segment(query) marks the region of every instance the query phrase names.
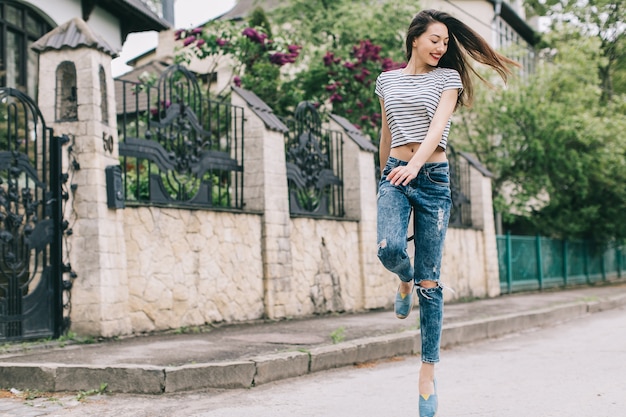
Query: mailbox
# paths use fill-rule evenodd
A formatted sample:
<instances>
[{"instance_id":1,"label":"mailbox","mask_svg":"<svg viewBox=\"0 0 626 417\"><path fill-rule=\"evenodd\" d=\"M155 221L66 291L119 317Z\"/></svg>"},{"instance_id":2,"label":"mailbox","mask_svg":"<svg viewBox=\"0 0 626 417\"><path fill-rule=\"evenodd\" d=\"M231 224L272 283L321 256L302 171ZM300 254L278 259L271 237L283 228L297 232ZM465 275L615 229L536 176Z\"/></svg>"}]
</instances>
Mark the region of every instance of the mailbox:
<instances>
[{"instance_id":1,"label":"mailbox","mask_svg":"<svg viewBox=\"0 0 626 417\"><path fill-rule=\"evenodd\" d=\"M119 165L113 165L105 167L107 196L107 206L111 209L118 209L125 208L124 191L121 169Z\"/></svg>"}]
</instances>

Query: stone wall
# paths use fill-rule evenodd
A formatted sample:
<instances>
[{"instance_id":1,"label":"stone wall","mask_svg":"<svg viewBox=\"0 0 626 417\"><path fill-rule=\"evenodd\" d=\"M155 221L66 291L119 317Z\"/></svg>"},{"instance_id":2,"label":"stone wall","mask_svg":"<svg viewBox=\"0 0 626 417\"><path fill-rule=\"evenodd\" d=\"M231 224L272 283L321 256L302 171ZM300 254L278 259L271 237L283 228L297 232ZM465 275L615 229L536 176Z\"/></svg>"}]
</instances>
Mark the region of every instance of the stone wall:
<instances>
[{"instance_id":1,"label":"stone wall","mask_svg":"<svg viewBox=\"0 0 626 417\"><path fill-rule=\"evenodd\" d=\"M264 312L263 291L261 220L259 215L148 207L124 209L124 226L126 239L129 310L133 333L201 325L207 323L246 321L261 318Z\"/></svg>"},{"instance_id":2,"label":"stone wall","mask_svg":"<svg viewBox=\"0 0 626 417\"><path fill-rule=\"evenodd\" d=\"M471 214L473 228L449 228L446 240L442 265L442 282L454 290L454 292L446 292L446 300L492 297L500 294L498 258L494 219L492 214L491 177L470 165L470 186Z\"/></svg>"},{"instance_id":3,"label":"stone wall","mask_svg":"<svg viewBox=\"0 0 626 417\"><path fill-rule=\"evenodd\" d=\"M291 244L294 263L293 290L300 307L299 315L308 315L335 312L363 310L363 293L360 268L358 223L353 221L318 220L302 218L295 218L292 222L292 234Z\"/></svg>"}]
</instances>

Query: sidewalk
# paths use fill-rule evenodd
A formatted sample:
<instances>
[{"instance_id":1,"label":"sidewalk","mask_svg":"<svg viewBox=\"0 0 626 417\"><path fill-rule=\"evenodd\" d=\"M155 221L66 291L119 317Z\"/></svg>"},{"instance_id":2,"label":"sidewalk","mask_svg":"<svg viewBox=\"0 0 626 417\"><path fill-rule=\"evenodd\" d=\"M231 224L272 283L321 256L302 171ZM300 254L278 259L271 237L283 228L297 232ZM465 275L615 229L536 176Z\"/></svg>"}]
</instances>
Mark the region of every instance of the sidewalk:
<instances>
[{"instance_id":1,"label":"sidewalk","mask_svg":"<svg viewBox=\"0 0 626 417\"><path fill-rule=\"evenodd\" d=\"M17 345L0 350L0 388L13 388L46 391L82 391L96 389L106 382L108 392L145 393L154 394L211 388L244 388L342 366L419 353L420 345L417 307L410 317L399 321L391 311L378 311L356 314L332 315L316 318L224 326L197 333L137 336L91 344L68 343L63 348L58 341L25 349ZM622 283L539 293L511 295L490 299L446 304L442 345L443 349L566 321L592 313L626 306L626 283Z\"/></svg>"}]
</instances>

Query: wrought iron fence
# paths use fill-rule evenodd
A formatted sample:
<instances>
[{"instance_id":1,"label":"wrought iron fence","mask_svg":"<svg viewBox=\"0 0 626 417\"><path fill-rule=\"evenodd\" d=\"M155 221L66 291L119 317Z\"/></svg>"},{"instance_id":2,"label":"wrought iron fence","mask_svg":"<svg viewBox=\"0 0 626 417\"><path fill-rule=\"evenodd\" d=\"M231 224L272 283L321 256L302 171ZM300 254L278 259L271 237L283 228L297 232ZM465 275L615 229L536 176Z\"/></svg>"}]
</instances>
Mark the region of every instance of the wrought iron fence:
<instances>
[{"instance_id":1,"label":"wrought iron fence","mask_svg":"<svg viewBox=\"0 0 626 417\"><path fill-rule=\"evenodd\" d=\"M531 290L539 290L577 284L588 284L605 281L611 278L623 278L626 259L626 253L621 246L614 246L598 253L588 242L578 241L556 240L538 236L512 236L508 234L503 236L497 236L501 292L506 293Z\"/></svg>"},{"instance_id":2,"label":"wrought iron fence","mask_svg":"<svg viewBox=\"0 0 626 417\"><path fill-rule=\"evenodd\" d=\"M176 65L167 68L154 84L125 80L115 80L118 104L118 124L120 131L120 160L124 183L126 205L141 205L152 204L185 207L189 206L216 209L243 209L243 130L244 116L242 108L204 98L194 75L182 66Z\"/></svg>"},{"instance_id":3,"label":"wrought iron fence","mask_svg":"<svg viewBox=\"0 0 626 417\"><path fill-rule=\"evenodd\" d=\"M448 145L446 152L449 163L450 171L450 181L452 204L449 223L449 227L464 228L472 227L471 208L471 196L470 184L471 174L469 162L455 151L453 145Z\"/></svg>"},{"instance_id":4,"label":"wrought iron fence","mask_svg":"<svg viewBox=\"0 0 626 417\"><path fill-rule=\"evenodd\" d=\"M285 139L285 146L289 192L290 209L291 215L343 217L345 213L344 209L343 186L343 135L339 132L322 128L321 118L317 110L312 103L302 102L297 107L293 118L283 121L290 130Z\"/></svg>"}]
</instances>

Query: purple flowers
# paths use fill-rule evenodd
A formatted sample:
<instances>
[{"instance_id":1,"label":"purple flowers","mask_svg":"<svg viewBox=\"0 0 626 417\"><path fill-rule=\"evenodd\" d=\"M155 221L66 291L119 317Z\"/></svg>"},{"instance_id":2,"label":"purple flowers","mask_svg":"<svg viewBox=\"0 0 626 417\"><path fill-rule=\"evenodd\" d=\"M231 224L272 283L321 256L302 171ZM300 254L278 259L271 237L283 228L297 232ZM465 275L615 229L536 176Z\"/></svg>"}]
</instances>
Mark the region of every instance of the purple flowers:
<instances>
[{"instance_id":1,"label":"purple flowers","mask_svg":"<svg viewBox=\"0 0 626 417\"><path fill-rule=\"evenodd\" d=\"M267 35L264 33L260 33L256 30L254 28L248 27L242 31L242 35L243 35L251 40L251 41L262 45L265 44L265 40L267 39Z\"/></svg>"},{"instance_id":2,"label":"purple flowers","mask_svg":"<svg viewBox=\"0 0 626 417\"><path fill-rule=\"evenodd\" d=\"M289 45L287 48L288 52L286 53L281 52L277 52L270 54L269 58L271 63L276 64L274 65L282 66L289 63L294 63L299 55L299 53L303 46L297 45Z\"/></svg>"},{"instance_id":3,"label":"purple flowers","mask_svg":"<svg viewBox=\"0 0 626 417\"><path fill-rule=\"evenodd\" d=\"M329 100L330 98L331 103L339 102L343 101L343 97L339 94L338 93L334 93L330 96Z\"/></svg>"},{"instance_id":4,"label":"purple flowers","mask_svg":"<svg viewBox=\"0 0 626 417\"><path fill-rule=\"evenodd\" d=\"M357 129L366 129L367 133L374 134L382 119L378 102L373 96L372 85L381 71L402 67L403 65L395 62L389 58L380 57L381 48L368 40L362 40L356 45L352 47L348 56L344 58L337 55L329 50L323 57L323 64L326 68L326 75L328 82L324 87L325 95L332 106L332 112L347 117Z\"/></svg>"},{"instance_id":5,"label":"purple flowers","mask_svg":"<svg viewBox=\"0 0 626 417\"><path fill-rule=\"evenodd\" d=\"M383 71L387 71L404 67L406 65L402 63L397 63L392 60L392 59L388 58L384 58L382 61L382 69Z\"/></svg>"},{"instance_id":6,"label":"purple flowers","mask_svg":"<svg viewBox=\"0 0 626 417\"><path fill-rule=\"evenodd\" d=\"M373 44L370 40L361 40L358 46L354 46L352 51L352 55L360 62L367 61L372 61L377 62L381 60L379 54L381 50L381 47Z\"/></svg>"},{"instance_id":7,"label":"purple flowers","mask_svg":"<svg viewBox=\"0 0 626 417\"><path fill-rule=\"evenodd\" d=\"M353 78L360 83L365 83L369 85L372 82L366 82L367 78L371 73L370 71L365 68L362 68L360 73L355 75L354 76Z\"/></svg>"},{"instance_id":8,"label":"purple flowers","mask_svg":"<svg viewBox=\"0 0 626 417\"><path fill-rule=\"evenodd\" d=\"M150 111L153 117L155 117L159 116L160 111L163 116L164 114L163 112L166 110L171 106L171 102L168 100L161 100L159 103L159 108L151 108Z\"/></svg>"},{"instance_id":9,"label":"purple flowers","mask_svg":"<svg viewBox=\"0 0 626 417\"><path fill-rule=\"evenodd\" d=\"M333 64L338 64L341 60L340 58L333 56L335 55L331 52L327 52L324 57L323 59L325 67L326 66L330 66Z\"/></svg>"},{"instance_id":10,"label":"purple flowers","mask_svg":"<svg viewBox=\"0 0 626 417\"><path fill-rule=\"evenodd\" d=\"M196 37L192 35L186 37L183 42L183 46L185 46L185 47L190 45L196 41Z\"/></svg>"},{"instance_id":11,"label":"purple flowers","mask_svg":"<svg viewBox=\"0 0 626 417\"><path fill-rule=\"evenodd\" d=\"M282 66L288 63L294 63L299 54L295 53L285 53L277 52L273 54L271 54L269 58L271 63L281 66Z\"/></svg>"},{"instance_id":12,"label":"purple flowers","mask_svg":"<svg viewBox=\"0 0 626 417\"><path fill-rule=\"evenodd\" d=\"M291 45L289 45L288 48L289 53L299 55L299 53L302 48L302 46L293 44Z\"/></svg>"}]
</instances>

